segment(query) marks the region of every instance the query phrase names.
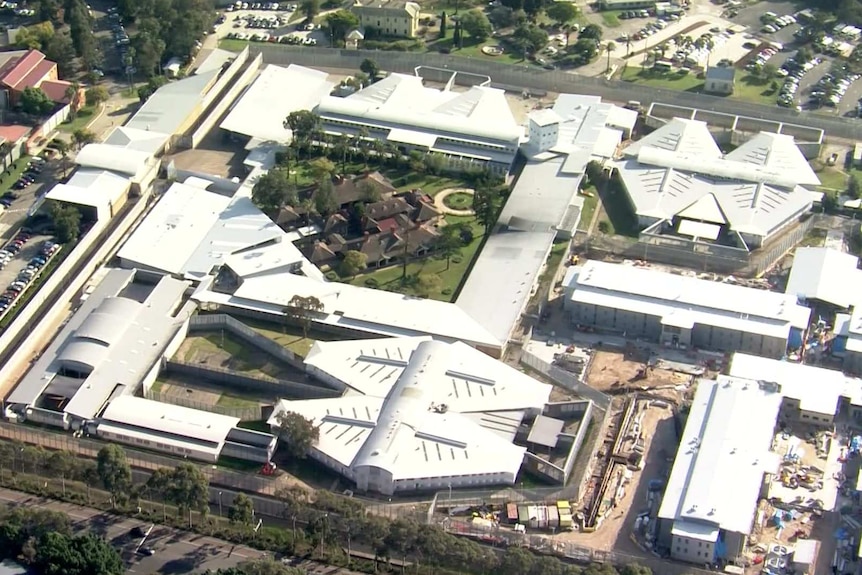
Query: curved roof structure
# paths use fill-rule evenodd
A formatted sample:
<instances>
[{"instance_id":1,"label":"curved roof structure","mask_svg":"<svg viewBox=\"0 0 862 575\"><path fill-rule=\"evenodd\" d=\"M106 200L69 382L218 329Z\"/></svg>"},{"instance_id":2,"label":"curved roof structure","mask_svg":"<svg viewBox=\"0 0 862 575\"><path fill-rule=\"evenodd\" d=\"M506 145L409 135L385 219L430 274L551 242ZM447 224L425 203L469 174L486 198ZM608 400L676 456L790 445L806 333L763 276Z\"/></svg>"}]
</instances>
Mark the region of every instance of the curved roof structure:
<instances>
[{"instance_id":1,"label":"curved roof structure","mask_svg":"<svg viewBox=\"0 0 862 575\"><path fill-rule=\"evenodd\" d=\"M67 344L59 354L57 358L61 366L85 372L92 372L103 361L109 350L109 346L102 342L90 339L81 338L79 339L74 339Z\"/></svg>"},{"instance_id":2,"label":"curved roof structure","mask_svg":"<svg viewBox=\"0 0 862 575\"><path fill-rule=\"evenodd\" d=\"M107 144L92 143L83 147L76 157L76 163L81 166L104 169L132 176L136 176L144 169L151 157L150 153L129 148L122 148Z\"/></svg>"}]
</instances>

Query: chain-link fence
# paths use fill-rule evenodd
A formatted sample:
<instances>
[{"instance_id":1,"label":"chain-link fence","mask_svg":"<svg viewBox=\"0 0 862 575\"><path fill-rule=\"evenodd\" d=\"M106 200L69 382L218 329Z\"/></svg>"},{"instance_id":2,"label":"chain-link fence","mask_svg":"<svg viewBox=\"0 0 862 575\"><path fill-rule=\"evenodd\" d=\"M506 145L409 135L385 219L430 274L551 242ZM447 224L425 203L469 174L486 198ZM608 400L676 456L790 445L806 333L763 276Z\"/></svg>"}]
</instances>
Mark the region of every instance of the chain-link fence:
<instances>
[{"instance_id":1,"label":"chain-link fence","mask_svg":"<svg viewBox=\"0 0 862 575\"><path fill-rule=\"evenodd\" d=\"M25 444L37 445L47 449L67 451L90 458L96 458L100 449L104 447L106 443L85 438L77 437L64 433L0 422L0 438ZM201 471L213 485L219 485L243 491L272 495L276 492L278 481L273 477L237 471L211 465L198 465ZM157 454L125 447L127 458L131 466L142 470L153 471L157 469L176 467L178 459Z\"/></svg>"}]
</instances>

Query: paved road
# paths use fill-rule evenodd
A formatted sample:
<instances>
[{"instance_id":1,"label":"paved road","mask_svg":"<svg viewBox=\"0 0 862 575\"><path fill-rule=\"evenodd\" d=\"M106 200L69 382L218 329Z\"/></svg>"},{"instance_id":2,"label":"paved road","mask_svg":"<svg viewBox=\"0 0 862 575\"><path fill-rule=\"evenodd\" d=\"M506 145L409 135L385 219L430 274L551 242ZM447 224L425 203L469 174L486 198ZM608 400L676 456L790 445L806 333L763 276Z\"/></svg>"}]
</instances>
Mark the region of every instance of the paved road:
<instances>
[{"instance_id":1,"label":"paved road","mask_svg":"<svg viewBox=\"0 0 862 575\"><path fill-rule=\"evenodd\" d=\"M560 71L545 71L532 66L513 65L441 54L416 54L412 53L296 47L281 45L267 45L255 44L250 47L253 53L263 53L265 62L279 65L296 64L324 68L356 70L365 58L373 58L383 70L410 73L418 66L428 66L492 76L493 85L510 88L515 87L537 91L568 92L601 96L609 101L622 102L637 100L644 104L659 102L673 105L695 107L711 111L748 116L772 121L800 124L822 129L830 136L852 140L862 140L862 121L817 115L732 99L662 89L622 82L584 77Z\"/></svg>"},{"instance_id":2,"label":"paved road","mask_svg":"<svg viewBox=\"0 0 862 575\"><path fill-rule=\"evenodd\" d=\"M127 562L127 574L144 574L157 573L164 574L201 572L231 567L243 561L266 556L263 552L243 546L235 546L223 540L191 534L156 525L147 539L146 544L156 550L156 555L149 557L138 556L134 552L140 540L131 540L127 535L133 527L140 526L146 531L150 526L135 520L122 518L88 508L37 498L26 494L0 488L0 502L7 506L40 507L66 513L78 530L93 532L112 542L120 550Z\"/></svg>"}]
</instances>

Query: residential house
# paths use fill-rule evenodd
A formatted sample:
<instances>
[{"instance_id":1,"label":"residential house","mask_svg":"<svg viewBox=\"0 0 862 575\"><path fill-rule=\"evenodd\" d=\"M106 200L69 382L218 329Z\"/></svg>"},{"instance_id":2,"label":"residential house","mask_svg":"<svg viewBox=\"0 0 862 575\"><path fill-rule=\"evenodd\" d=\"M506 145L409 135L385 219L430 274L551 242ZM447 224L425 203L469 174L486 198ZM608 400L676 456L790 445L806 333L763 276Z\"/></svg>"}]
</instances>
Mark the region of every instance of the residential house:
<instances>
[{"instance_id":1,"label":"residential house","mask_svg":"<svg viewBox=\"0 0 862 575\"><path fill-rule=\"evenodd\" d=\"M389 230L367 236L362 242L359 251L366 256L368 268L377 268L386 266L401 260L406 255L410 257L422 257L430 252L439 233L435 228L427 225L418 225L414 227L393 228Z\"/></svg>"},{"instance_id":2,"label":"residential house","mask_svg":"<svg viewBox=\"0 0 862 575\"><path fill-rule=\"evenodd\" d=\"M416 37L419 27L420 5L414 2L402 0L357 0L352 7L353 13L358 17L361 28L366 31L370 28L375 29L380 35L412 38Z\"/></svg>"},{"instance_id":3,"label":"residential house","mask_svg":"<svg viewBox=\"0 0 862 575\"><path fill-rule=\"evenodd\" d=\"M58 78L57 63L47 59L44 54L37 50L30 50L19 57L7 60L0 68L0 86L6 93L6 99L7 105L15 105L26 88L39 88L45 92L49 99L57 103L70 103L68 92L73 83ZM80 107L83 103L83 94L79 89L79 95L72 99L75 106Z\"/></svg>"},{"instance_id":4,"label":"residential house","mask_svg":"<svg viewBox=\"0 0 862 575\"><path fill-rule=\"evenodd\" d=\"M345 178L342 176L337 177L333 187L333 192L336 202L341 209L357 201L365 199L366 190L370 188L374 190L379 199L384 200L392 196L396 189L387 178L380 173L375 171L355 178Z\"/></svg>"},{"instance_id":5,"label":"residential house","mask_svg":"<svg viewBox=\"0 0 862 575\"><path fill-rule=\"evenodd\" d=\"M723 95L728 95L732 94L734 90L735 74L735 69L731 66L712 66L707 69L705 77L705 91L709 93Z\"/></svg>"}]
</instances>

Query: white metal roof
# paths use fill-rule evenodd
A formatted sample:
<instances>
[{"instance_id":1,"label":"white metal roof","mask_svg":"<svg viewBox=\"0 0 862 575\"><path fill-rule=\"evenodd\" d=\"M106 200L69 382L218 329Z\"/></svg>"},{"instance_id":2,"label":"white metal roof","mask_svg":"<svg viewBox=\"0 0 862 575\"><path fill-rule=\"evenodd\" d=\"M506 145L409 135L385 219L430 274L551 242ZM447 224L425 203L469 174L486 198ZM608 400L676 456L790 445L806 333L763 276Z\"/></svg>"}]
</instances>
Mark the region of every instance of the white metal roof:
<instances>
[{"instance_id":1,"label":"white metal roof","mask_svg":"<svg viewBox=\"0 0 862 575\"><path fill-rule=\"evenodd\" d=\"M817 186L821 183L818 177L796 144L792 136L768 132L761 132L725 156L725 160L748 164L762 168L772 173L783 174L797 185L804 185Z\"/></svg>"},{"instance_id":2,"label":"white metal roof","mask_svg":"<svg viewBox=\"0 0 862 575\"><path fill-rule=\"evenodd\" d=\"M680 151L706 159L711 158L720 158L722 153L708 129L706 122L681 118L673 118L668 123L627 147L624 153L628 156L636 157L643 148L650 147L676 152Z\"/></svg>"},{"instance_id":3,"label":"white metal roof","mask_svg":"<svg viewBox=\"0 0 862 575\"><path fill-rule=\"evenodd\" d=\"M741 233L748 233L765 237L807 212L812 204L812 198L809 191L799 185L789 190L769 185L750 182L711 179L707 177L673 168L659 167L638 163L635 158L614 163L623 181L627 192L637 215L660 219L671 219L699 201L706 196L712 196L717 202L730 228Z\"/></svg>"},{"instance_id":4,"label":"white metal roof","mask_svg":"<svg viewBox=\"0 0 862 575\"><path fill-rule=\"evenodd\" d=\"M240 419L207 411L203 411L133 396L121 396L111 401L101 417L100 422L120 424L139 429L142 433L155 432L221 445L232 428L238 425Z\"/></svg>"},{"instance_id":5,"label":"white metal roof","mask_svg":"<svg viewBox=\"0 0 862 575\"><path fill-rule=\"evenodd\" d=\"M146 375L158 361L171 339L191 312L189 308L177 309L189 284L166 277L162 278L141 303L123 296L123 290L134 279L135 271L112 269L68 322L20 382L8 399L9 403L31 405L35 403L66 363L76 367L86 367L89 375L78 382L77 387L64 408L64 412L84 420L93 419L112 395L133 393Z\"/></svg>"},{"instance_id":6,"label":"white metal roof","mask_svg":"<svg viewBox=\"0 0 862 575\"><path fill-rule=\"evenodd\" d=\"M323 96L317 110L318 114L325 119L353 118L384 128L411 128L418 131L427 130L439 135L464 136L509 143L516 146L523 135L523 128L515 121L503 90L475 85L463 93L424 87L422 77L391 73L388 77L346 97Z\"/></svg>"},{"instance_id":7,"label":"white metal roof","mask_svg":"<svg viewBox=\"0 0 862 575\"><path fill-rule=\"evenodd\" d=\"M816 558L818 545L820 543L816 540L808 539L797 539L794 546L793 559L793 563L808 565L813 565Z\"/></svg>"},{"instance_id":8,"label":"white metal roof","mask_svg":"<svg viewBox=\"0 0 862 575\"><path fill-rule=\"evenodd\" d=\"M112 131L104 141L105 144L121 148L125 148L147 153L150 155L155 155L161 151L171 136L167 134L123 126L119 126Z\"/></svg>"},{"instance_id":9,"label":"white metal roof","mask_svg":"<svg viewBox=\"0 0 862 575\"><path fill-rule=\"evenodd\" d=\"M799 401L801 410L814 413L833 416L837 413L840 398L845 397L854 405L862 405L862 380L845 376L842 372L809 365L765 358L736 352L731 361L729 374L737 377L774 382L780 385L782 395Z\"/></svg>"},{"instance_id":10,"label":"white metal roof","mask_svg":"<svg viewBox=\"0 0 862 575\"><path fill-rule=\"evenodd\" d=\"M858 270L858 257L833 249L821 247L801 247L796 250L793 260L793 264L785 292L805 300L818 300L846 308L860 301L862 288L862 270Z\"/></svg>"},{"instance_id":11,"label":"white metal roof","mask_svg":"<svg viewBox=\"0 0 862 575\"><path fill-rule=\"evenodd\" d=\"M156 90L128 121L124 126L127 128L173 135L178 133L192 115L202 104L205 95L218 76L219 70L214 69L171 82Z\"/></svg>"},{"instance_id":12,"label":"white metal roof","mask_svg":"<svg viewBox=\"0 0 862 575\"><path fill-rule=\"evenodd\" d=\"M266 66L252 84L241 96L220 125L221 129L267 141L289 143L291 139L291 129L283 127L285 120L290 113L302 110L312 110L324 96L331 92L335 83L328 80L328 73L292 64L286 68L273 65Z\"/></svg>"},{"instance_id":13,"label":"white metal roof","mask_svg":"<svg viewBox=\"0 0 862 575\"><path fill-rule=\"evenodd\" d=\"M590 260L584 265L578 274L571 297L573 301L638 312L660 317L682 310L692 315L696 323L752 333L784 338L788 337L790 328L806 329L811 310L798 304L794 296L678 275L652 269Z\"/></svg>"},{"instance_id":14,"label":"white metal roof","mask_svg":"<svg viewBox=\"0 0 862 575\"><path fill-rule=\"evenodd\" d=\"M49 191L46 197L53 200L90 206L109 214L111 206L123 198L130 188L130 182L127 178L110 171L98 169L79 168L66 184L57 184Z\"/></svg>"},{"instance_id":15,"label":"white metal roof","mask_svg":"<svg viewBox=\"0 0 862 575\"><path fill-rule=\"evenodd\" d=\"M674 520L674 528L684 529L697 523L739 533L749 534L757 507L764 473L776 473L779 461L777 455L771 451L775 426L782 399L782 395L769 386L763 386L754 381L720 375L717 380L700 380L691 407L659 512L659 517ZM712 536L701 533L699 538Z\"/></svg>"},{"instance_id":16,"label":"white metal roof","mask_svg":"<svg viewBox=\"0 0 862 575\"><path fill-rule=\"evenodd\" d=\"M160 270L176 275L184 275L186 263L218 220L230 202L230 198L197 187L175 182L162 196L160 200L117 253L125 265Z\"/></svg>"},{"instance_id":17,"label":"white metal roof","mask_svg":"<svg viewBox=\"0 0 862 575\"><path fill-rule=\"evenodd\" d=\"M716 240L719 236L721 229L719 225L689 220L682 220L679 224L678 231L680 234L696 238L712 240Z\"/></svg>"},{"instance_id":18,"label":"white metal roof","mask_svg":"<svg viewBox=\"0 0 862 575\"><path fill-rule=\"evenodd\" d=\"M313 365L337 378L343 378L356 389L371 391L374 395L349 395L335 399L281 402L275 411L291 410L313 419L320 429L320 438L315 448L345 466L355 469L364 466L380 467L391 472L395 481L400 479L510 473L515 477L521 465L525 449L514 445L490 424L479 423L464 413L541 409L550 396L550 388L462 344L447 344L422 337L396 340L372 340L317 344L308 357ZM515 429L520 423L520 417L510 422ZM356 362L364 367L348 365Z\"/></svg>"},{"instance_id":19,"label":"white metal roof","mask_svg":"<svg viewBox=\"0 0 862 575\"><path fill-rule=\"evenodd\" d=\"M75 161L79 166L107 170L123 174L133 178L142 174L151 158L150 153L129 148L123 148L108 144L98 143L94 143L84 146L76 156Z\"/></svg>"},{"instance_id":20,"label":"white metal roof","mask_svg":"<svg viewBox=\"0 0 862 575\"><path fill-rule=\"evenodd\" d=\"M677 215L682 218L718 224L725 224L727 221L716 198L713 194L709 193L704 195L689 206L678 213Z\"/></svg>"}]
</instances>

